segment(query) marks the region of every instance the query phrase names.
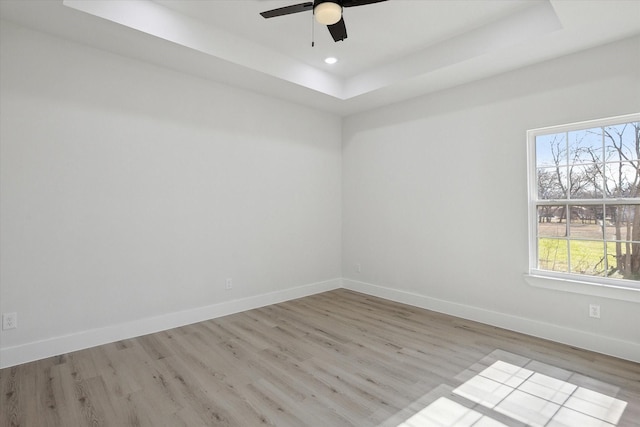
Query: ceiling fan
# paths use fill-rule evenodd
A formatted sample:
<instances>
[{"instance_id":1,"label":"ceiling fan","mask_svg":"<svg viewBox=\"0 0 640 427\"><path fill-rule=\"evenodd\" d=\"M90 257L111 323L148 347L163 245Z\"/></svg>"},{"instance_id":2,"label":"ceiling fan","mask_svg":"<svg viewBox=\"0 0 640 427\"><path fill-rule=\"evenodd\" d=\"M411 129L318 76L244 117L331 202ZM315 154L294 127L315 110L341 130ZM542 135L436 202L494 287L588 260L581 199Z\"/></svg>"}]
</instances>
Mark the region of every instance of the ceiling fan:
<instances>
[{"instance_id":1,"label":"ceiling fan","mask_svg":"<svg viewBox=\"0 0 640 427\"><path fill-rule=\"evenodd\" d=\"M259 13L265 18L270 18L312 10L317 21L322 25L326 25L335 42L343 40L347 38L347 33L345 24L342 13L344 7L348 7L361 6L369 4L381 2L387 0L315 0L312 2L307 2L275 9Z\"/></svg>"}]
</instances>

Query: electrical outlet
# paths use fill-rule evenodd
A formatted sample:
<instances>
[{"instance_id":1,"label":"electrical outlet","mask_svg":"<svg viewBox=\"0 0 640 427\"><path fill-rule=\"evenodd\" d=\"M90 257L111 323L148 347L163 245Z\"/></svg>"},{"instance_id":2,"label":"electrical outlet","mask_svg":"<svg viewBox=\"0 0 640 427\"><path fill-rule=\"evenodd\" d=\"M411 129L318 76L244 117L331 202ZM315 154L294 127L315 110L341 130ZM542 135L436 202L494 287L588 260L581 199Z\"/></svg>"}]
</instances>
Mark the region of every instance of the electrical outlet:
<instances>
[{"instance_id":1,"label":"electrical outlet","mask_svg":"<svg viewBox=\"0 0 640 427\"><path fill-rule=\"evenodd\" d=\"M361 271L361 265L360 263L356 263L355 266L356 271L359 273L361 273L362 269Z\"/></svg>"},{"instance_id":2,"label":"electrical outlet","mask_svg":"<svg viewBox=\"0 0 640 427\"><path fill-rule=\"evenodd\" d=\"M2 329L4 330L13 329L17 328L17 313L13 312L14 313L4 313L2 316Z\"/></svg>"},{"instance_id":3,"label":"electrical outlet","mask_svg":"<svg viewBox=\"0 0 640 427\"><path fill-rule=\"evenodd\" d=\"M228 278L226 279L225 288L227 290L229 290L233 288L233 285L232 278Z\"/></svg>"},{"instance_id":4,"label":"electrical outlet","mask_svg":"<svg viewBox=\"0 0 640 427\"><path fill-rule=\"evenodd\" d=\"M600 305L594 304L590 304L589 307L589 316L593 318L600 318Z\"/></svg>"}]
</instances>

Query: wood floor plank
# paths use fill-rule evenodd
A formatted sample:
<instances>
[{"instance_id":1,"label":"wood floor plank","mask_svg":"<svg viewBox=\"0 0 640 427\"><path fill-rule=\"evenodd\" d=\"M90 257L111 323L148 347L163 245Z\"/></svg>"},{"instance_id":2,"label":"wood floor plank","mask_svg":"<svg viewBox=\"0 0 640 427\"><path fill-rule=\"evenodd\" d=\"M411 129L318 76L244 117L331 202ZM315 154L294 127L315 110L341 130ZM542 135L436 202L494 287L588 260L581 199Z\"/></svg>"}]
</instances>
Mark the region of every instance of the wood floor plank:
<instances>
[{"instance_id":1,"label":"wood floor plank","mask_svg":"<svg viewBox=\"0 0 640 427\"><path fill-rule=\"evenodd\" d=\"M60 382L53 376L52 369L52 365L49 358L39 362L39 369L35 372L36 380L34 394L40 398L37 401L37 412L38 416L33 418L44 419L44 426L53 426L60 425L62 421L60 414L64 412L64 408L60 407L65 403L58 401L57 396L61 394Z\"/></svg>"},{"instance_id":2,"label":"wood floor plank","mask_svg":"<svg viewBox=\"0 0 640 427\"><path fill-rule=\"evenodd\" d=\"M24 416L23 411L20 407L20 398L25 396L21 392L20 388L19 371L20 371L26 368L23 366L16 366L4 369L0 371L0 380L2 384L1 390L2 394L2 403L0 406L2 417L2 426L15 426L20 425L20 421Z\"/></svg>"},{"instance_id":3,"label":"wood floor plank","mask_svg":"<svg viewBox=\"0 0 640 427\"><path fill-rule=\"evenodd\" d=\"M118 426L244 426L313 427L320 426L395 427L442 396L474 406L451 391L499 360L527 368L627 402L617 427L640 427L640 364L634 363L430 311L345 290L336 290L144 336L0 370L0 426ZM509 426L523 425L506 415L495 413L494 418ZM479 412L491 415L493 410L477 406Z\"/></svg>"},{"instance_id":4,"label":"wood floor plank","mask_svg":"<svg viewBox=\"0 0 640 427\"><path fill-rule=\"evenodd\" d=\"M280 426L298 426L308 424L309 420L307 415L306 420L299 418L295 415L295 409L296 405L286 396L279 392L279 390L273 387L266 381L261 379L253 383L248 384L242 388L241 392L245 395L249 403L260 408L264 415L269 421L272 424Z\"/></svg>"}]
</instances>

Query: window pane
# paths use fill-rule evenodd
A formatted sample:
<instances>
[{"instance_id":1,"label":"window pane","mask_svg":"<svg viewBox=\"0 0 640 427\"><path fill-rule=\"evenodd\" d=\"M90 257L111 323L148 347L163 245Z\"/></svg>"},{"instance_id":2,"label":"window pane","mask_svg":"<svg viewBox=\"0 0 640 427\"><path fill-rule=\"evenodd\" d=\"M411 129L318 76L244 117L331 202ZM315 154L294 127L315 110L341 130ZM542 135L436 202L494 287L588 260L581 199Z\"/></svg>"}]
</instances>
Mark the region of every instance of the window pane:
<instances>
[{"instance_id":1,"label":"window pane","mask_svg":"<svg viewBox=\"0 0 640 427\"><path fill-rule=\"evenodd\" d=\"M561 167L557 168L553 168L541 168L537 170L537 176L538 198L541 200L562 199L566 199L567 175L566 167Z\"/></svg>"},{"instance_id":2,"label":"window pane","mask_svg":"<svg viewBox=\"0 0 640 427\"><path fill-rule=\"evenodd\" d=\"M568 272L568 256L567 241L563 239L539 238L538 241L538 269L560 272Z\"/></svg>"},{"instance_id":3,"label":"window pane","mask_svg":"<svg viewBox=\"0 0 640 427\"><path fill-rule=\"evenodd\" d=\"M616 241L608 243L609 265L615 275L610 277L615 277L634 280L640 280L640 239L640 205L613 205L605 207L605 211L606 239Z\"/></svg>"},{"instance_id":4,"label":"window pane","mask_svg":"<svg viewBox=\"0 0 640 427\"><path fill-rule=\"evenodd\" d=\"M621 241L623 242L607 242L609 270L609 277L631 280L640 280L640 242Z\"/></svg>"},{"instance_id":5,"label":"window pane","mask_svg":"<svg viewBox=\"0 0 640 427\"><path fill-rule=\"evenodd\" d=\"M617 231L610 219L605 219L604 222L604 239L607 241L621 240L617 238Z\"/></svg>"},{"instance_id":6,"label":"window pane","mask_svg":"<svg viewBox=\"0 0 640 427\"><path fill-rule=\"evenodd\" d=\"M544 166L567 165L567 152L566 133L558 133L560 134L542 135L536 137L536 165L540 167Z\"/></svg>"},{"instance_id":7,"label":"window pane","mask_svg":"<svg viewBox=\"0 0 640 427\"><path fill-rule=\"evenodd\" d=\"M640 171L636 162L617 162L615 163L609 163L605 164L605 182L606 196L611 198L630 197L637 197L640 178Z\"/></svg>"},{"instance_id":8,"label":"window pane","mask_svg":"<svg viewBox=\"0 0 640 427\"><path fill-rule=\"evenodd\" d=\"M594 276L600 276L605 275L606 269L604 246L604 242L600 240L599 241L579 240L569 240L571 272L576 273Z\"/></svg>"},{"instance_id":9,"label":"window pane","mask_svg":"<svg viewBox=\"0 0 640 427\"><path fill-rule=\"evenodd\" d=\"M603 205L588 205L586 206L574 206L570 207L571 215L571 219L569 227L569 234L571 238L590 239L603 239L603 232L602 215Z\"/></svg>"},{"instance_id":10,"label":"window pane","mask_svg":"<svg viewBox=\"0 0 640 427\"><path fill-rule=\"evenodd\" d=\"M581 130L568 133L570 163L574 164L581 163L595 163L602 162L603 154L602 128L596 128Z\"/></svg>"},{"instance_id":11,"label":"window pane","mask_svg":"<svg viewBox=\"0 0 640 427\"><path fill-rule=\"evenodd\" d=\"M609 240L640 240L639 230L634 228L634 219L637 218L640 220L640 205L609 205L605 207L605 215L606 235Z\"/></svg>"},{"instance_id":12,"label":"window pane","mask_svg":"<svg viewBox=\"0 0 640 427\"><path fill-rule=\"evenodd\" d=\"M535 237L537 267L530 267L548 271L550 277L558 277L550 272L567 273L572 277L587 276L600 278L586 281L616 284L608 278L637 281L632 285L640 289L640 123L638 114L626 123L610 125L621 121L615 118L589 122L588 129L579 123L541 130L547 134L535 136L528 142L535 144L535 161L528 164L536 169L528 171L536 174L536 187L528 199L536 207L531 219L537 233Z\"/></svg>"},{"instance_id":13,"label":"window pane","mask_svg":"<svg viewBox=\"0 0 640 427\"><path fill-rule=\"evenodd\" d=\"M605 147L607 160L615 160L619 161L626 160L635 160L639 158L639 152L638 130L640 127L640 123L635 122L612 126L608 126L604 128L605 142Z\"/></svg>"},{"instance_id":14,"label":"window pane","mask_svg":"<svg viewBox=\"0 0 640 427\"><path fill-rule=\"evenodd\" d=\"M587 199L602 198L602 166L597 164L588 164L584 165L571 166L570 170L570 185L569 190L570 198L575 199Z\"/></svg>"},{"instance_id":15,"label":"window pane","mask_svg":"<svg viewBox=\"0 0 640 427\"><path fill-rule=\"evenodd\" d=\"M565 220L564 222L564 214L565 206L538 206L538 237L567 237L567 225Z\"/></svg>"}]
</instances>

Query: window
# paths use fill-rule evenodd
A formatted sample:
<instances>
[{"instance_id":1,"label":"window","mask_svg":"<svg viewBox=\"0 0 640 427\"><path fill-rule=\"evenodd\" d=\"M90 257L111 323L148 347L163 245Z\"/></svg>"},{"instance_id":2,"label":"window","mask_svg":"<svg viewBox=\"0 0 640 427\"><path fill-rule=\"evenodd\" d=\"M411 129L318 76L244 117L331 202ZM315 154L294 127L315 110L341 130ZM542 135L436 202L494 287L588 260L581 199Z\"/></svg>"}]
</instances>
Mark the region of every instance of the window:
<instances>
[{"instance_id":1,"label":"window","mask_svg":"<svg viewBox=\"0 0 640 427\"><path fill-rule=\"evenodd\" d=\"M530 273L537 276L640 289L640 113L626 116L534 130L528 132L529 163Z\"/></svg>"}]
</instances>

